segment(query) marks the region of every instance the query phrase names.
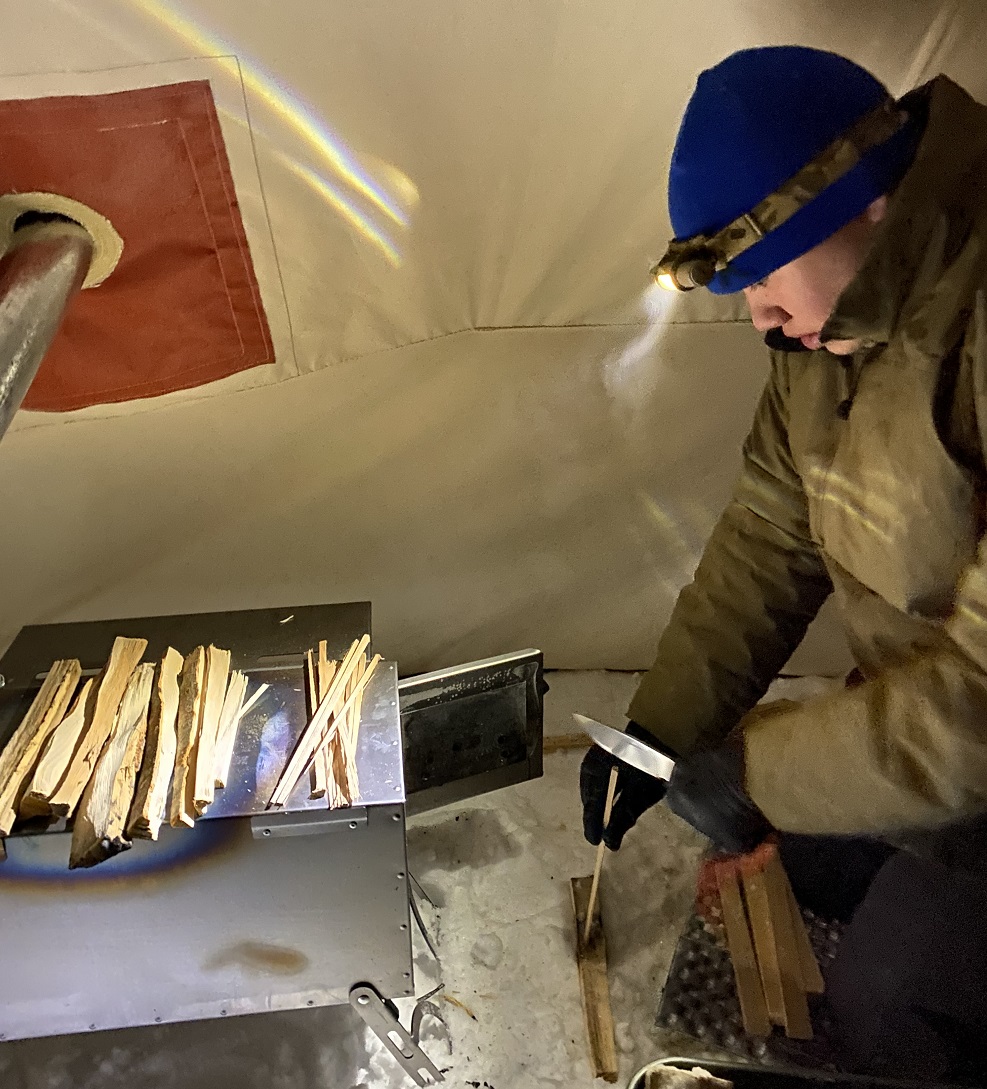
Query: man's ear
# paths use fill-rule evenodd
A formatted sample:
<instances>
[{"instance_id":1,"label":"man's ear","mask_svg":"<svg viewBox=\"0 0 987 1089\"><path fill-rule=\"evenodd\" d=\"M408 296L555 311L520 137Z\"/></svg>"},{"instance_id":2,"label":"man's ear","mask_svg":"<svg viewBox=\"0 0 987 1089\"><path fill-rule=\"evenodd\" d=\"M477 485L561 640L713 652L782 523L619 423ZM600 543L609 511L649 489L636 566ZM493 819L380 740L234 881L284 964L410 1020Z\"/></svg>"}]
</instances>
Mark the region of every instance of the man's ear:
<instances>
[{"instance_id":1,"label":"man's ear","mask_svg":"<svg viewBox=\"0 0 987 1089\"><path fill-rule=\"evenodd\" d=\"M877 224L885 217L888 206L888 199L886 195L881 195L869 204L864 214L867 220L872 224Z\"/></svg>"}]
</instances>

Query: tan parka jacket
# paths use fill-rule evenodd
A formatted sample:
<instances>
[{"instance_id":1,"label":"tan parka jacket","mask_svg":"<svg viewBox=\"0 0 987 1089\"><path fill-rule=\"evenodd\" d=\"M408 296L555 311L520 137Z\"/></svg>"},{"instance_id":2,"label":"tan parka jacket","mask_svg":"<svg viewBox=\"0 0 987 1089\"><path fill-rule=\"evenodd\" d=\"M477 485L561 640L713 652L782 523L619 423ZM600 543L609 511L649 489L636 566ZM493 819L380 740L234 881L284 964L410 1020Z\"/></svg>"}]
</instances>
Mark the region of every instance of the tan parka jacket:
<instances>
[{"instance_id":1,"label":"tan parka jacket","mask_svg":"<svg viewBox=\"0 0 987 1089\"><path fill-rule=\"evenodd\" d=\"M987 544L984 539L987 444L987 109L943 76L903 100L926 122L915 160L893 195L870 257L828 321L826 336L863 340L867 347L844 360L824 352L773 353L772 372L744 449L744 468L733 499L714 529L692 584L684 589L628 713L679 753L720 740L751 709L791 654L825 598L834 592L864 684L745 722L748 792L770 821L781 830L817 833L892 833L933 828L987 811Z\"/></svg>"}]
</instances>

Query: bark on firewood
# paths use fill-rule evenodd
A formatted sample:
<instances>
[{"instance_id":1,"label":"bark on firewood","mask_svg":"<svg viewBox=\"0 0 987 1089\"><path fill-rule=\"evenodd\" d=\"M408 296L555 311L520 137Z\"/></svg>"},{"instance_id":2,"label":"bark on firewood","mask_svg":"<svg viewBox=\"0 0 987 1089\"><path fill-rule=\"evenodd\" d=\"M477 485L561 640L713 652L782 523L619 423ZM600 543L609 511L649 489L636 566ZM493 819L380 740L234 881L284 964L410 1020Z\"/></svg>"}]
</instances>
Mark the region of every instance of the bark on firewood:
<instances>
[{"instance_id":1,"label":"bark on firewood","mask_svg":"<svg viewBox=\"0 0 987 1089\"><path fill-rule=\"evenodd\" d=\"M114 642L110 657L99 680L94 699L87 704L83 735L61 782L49 801L52 812L59 816L70 816L75 810L82 794L93 773L97 760L111 734L125 689L147 646L147 640L118 637Z\"/></svg>"},{"instance_id":2,"label":"bark on firewood","mask_svg":"<svg viewBox=\"0 0 987 1089\"><path fill-rule=\"evenodd\" d=\"M93 866L129 848L131 844L124 834L125 822L132 803L135 784L145 744L149 704L155 668L149 663L137 667L131 676L119 706L112 732L104 747L92 776L83 793L74 822L69 865L70 869Z\"/></svg>"},{"instance_id":3,"label":"bark on firewood","mask_svg":"<svg viewBox=\"0 0 987 1089\"><path fill-rule=\"evenodd\" d=\"M30 781L45 742L61 720L68 706L81 674L81 667L78 659L57 661L53 665L23 720L0 755L0 838L9 833L16 819L21 799Z\"/></svg>"},{"instance_id":4,"label":"bark on firewood","mask_svg":"<svg viewBox=\"0 0 987 1089\"><path fill-rule=\"evenodd\" d=\"M193 793L194 813L200 816L214 799L215 783L215 755L217 739L228 683L231 652L211 645L207 648L201 722L198 741L195 752L195 772Z\"/></svg>"},{"instance_id":5,"label":"bark on firewood","mask_svg":"<svg viewBox=\"0 0 987 1089\"><path fill-rule=\"evenodd\" d=\"M201 725L202 699L204 692L206 649L200 645L186 657L182 672L177 721L177 747L170 808L170 822L173 827L194 826L194 782L195 752Z\"/></svg>"},{"instance_id":6,"label":"bark on firewood","mask_svg":"<svg viewBox=\"0 0 987 1089\"><path fill-rule=\"evenodd\" d=\"M54 794L78 748L86 720L86 712L90 699L94 699L95 678L89 677L76 694L69 709L62 720L47 738L31 780L21 800L18 815L23 819L32 819L51 816L50 797Z\"/></svg>"},{"instance_id":7,"label":"bark on firewood","mask_svg":"<svg viewBox=\"0 0 987 1089\"><path fill-rule=\"evenodd\" d=\"M168 793L174 770L177 745L176 725L179 697L179 676L184 660L177 650L169 647L160 664L151 692L147 737L140 776L128 820L128 835L132 838L157 839L160 827L166 817Z\"/></svg>"}]
</instances>

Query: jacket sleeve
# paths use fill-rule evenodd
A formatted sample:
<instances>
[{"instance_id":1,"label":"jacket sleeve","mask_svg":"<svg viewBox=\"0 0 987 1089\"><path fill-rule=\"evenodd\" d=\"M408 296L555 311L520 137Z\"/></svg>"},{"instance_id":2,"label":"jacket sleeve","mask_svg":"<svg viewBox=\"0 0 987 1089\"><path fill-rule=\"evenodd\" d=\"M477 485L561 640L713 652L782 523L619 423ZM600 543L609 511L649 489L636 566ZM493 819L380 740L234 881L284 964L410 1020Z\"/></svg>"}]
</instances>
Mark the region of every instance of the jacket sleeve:
<instances>
[{"instance_id":1,"label":"jacket sleeve","mask_svg":"<svg viewBox=\"0 0 987 1089\"><path fill-rule=\"evenodd\" d=\"M930 634L926 647L859 685L745 724L746 784L749 794L771 822L781 830L821 834L856 833L886 834L937 828L987 811L987 539L981 541L976 558L958 582L951 613L942 628ZM987 449L987 352L967 353L966 364L972 372L979 442Z\"/></svg>"},{"instance_id":2,"label":"jacket sleeve","mask_svg":"<svg viewBox=\"0 0 987 1089\"><path fill-rule=\"evenodd\" d=\"M788 443L788 359L782 352L772 356L772 373L759 404L751 433L744 444L742 473L732 500L715 526L691 584L681 592L658 647L655 663L643 679L629 709L629 715L680 755L722 739L757 702L801 640L809 623L833 588L818 550L809 533L807 503Z\"/></svg>"}]
</instances>

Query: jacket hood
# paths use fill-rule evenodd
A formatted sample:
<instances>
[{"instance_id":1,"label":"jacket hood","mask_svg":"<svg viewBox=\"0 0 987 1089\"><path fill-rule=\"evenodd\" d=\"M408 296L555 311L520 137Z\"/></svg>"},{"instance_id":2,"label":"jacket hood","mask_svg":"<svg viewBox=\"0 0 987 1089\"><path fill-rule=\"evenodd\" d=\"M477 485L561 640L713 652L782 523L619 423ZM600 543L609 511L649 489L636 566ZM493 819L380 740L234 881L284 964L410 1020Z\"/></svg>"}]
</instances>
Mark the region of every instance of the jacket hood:
<instances>
[{"instance_id":1,"label":"jacket hood","mask_svg":"<svg viewBox=\"0 0 987 1089\"><path fill-rule=\"evenodd\" d=\"M987 224L987 109L946 76L940 76L905 96L900 103L925 126L913 163L890 198L887 214L880 224L873 246L858 275L843 293L823 331L824 338L887 343L900 332L939 351L951 346L961 334L973 294L987 276L984 240Z\"/></svg>"}]
</instances>

